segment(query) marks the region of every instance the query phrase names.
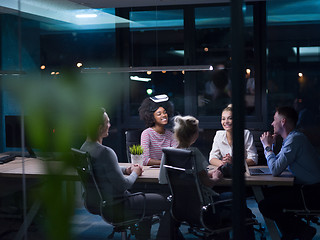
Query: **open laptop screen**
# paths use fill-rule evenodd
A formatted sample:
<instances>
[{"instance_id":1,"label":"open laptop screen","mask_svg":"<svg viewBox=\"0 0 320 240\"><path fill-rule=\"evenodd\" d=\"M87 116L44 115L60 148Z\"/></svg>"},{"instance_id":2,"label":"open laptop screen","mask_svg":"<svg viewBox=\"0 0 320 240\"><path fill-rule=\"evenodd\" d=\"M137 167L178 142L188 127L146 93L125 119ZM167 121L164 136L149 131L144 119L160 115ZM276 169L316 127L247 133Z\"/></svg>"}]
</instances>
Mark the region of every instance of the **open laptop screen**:
<instances>
[{"instance_id":1,"label":"open laptop screen","mask_svg":"<svg viewBox=\"0 0 320 240\"><path fill-rule=\"evenodd\" d=\"M244 161L246 173L248 176L259 175L270 175L271 173L271 172L267 166L262 168L261 167L253 168L249 168L247 163L248 162Z\"/></svg>"}]
</instances>

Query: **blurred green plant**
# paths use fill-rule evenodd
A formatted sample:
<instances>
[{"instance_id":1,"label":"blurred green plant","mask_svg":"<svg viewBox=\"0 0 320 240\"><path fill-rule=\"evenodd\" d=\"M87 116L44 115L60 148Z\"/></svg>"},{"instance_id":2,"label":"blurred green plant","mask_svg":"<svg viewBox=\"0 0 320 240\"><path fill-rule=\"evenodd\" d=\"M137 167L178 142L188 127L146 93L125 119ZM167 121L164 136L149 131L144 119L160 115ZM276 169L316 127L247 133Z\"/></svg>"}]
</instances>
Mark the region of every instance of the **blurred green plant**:
<instances>
[{"instance_id":1,"label":"blurred green plant","mask_svg":"<svg viewBox=\"0 0 320 240\"><path fill-rule=\"evenodd\" d=\"M103 107L107 110L109 116L113 116L113 110L119 104L120 89L123 83L122 79L118 79L118 75L81 74L65 71L61 71L59 76L52 77L40 75L36 72L16 77L7 76L2 79L4 90L10 96L22 116L28 116L25 118L26 130L25 134L30 137L31 145L37 146L36 152L55 152L62 153L55 159L61 164L51 164L51 161L46 161L45 169L47 173L43 178L40 186L32 196L41 202L42 209L42 213L44 217L43 225L45 230L46 239L51 240L66 240L73 239L71 223L75 207L75 197L81 195L75 195L76 191L75 181L70 181L67 176L69 172L73 170L73 162L70 153L70 147L80 148L85 139L87 127L93 125L98 121L97 117L94 113L95 109ZM81 199L77 199L77 202L81 202Z\"/></svg>"},{"instance_id":2,"label":"blurred green plant","mask_svg":"<svg viewBox=\"0 0 320 240\"><path fill-rule=\"evenodd\" d=\"M133 145L129 147L129 150L132 155L142 155L143 153L143 149L141 145Z\"/></svg>"}]
</instances>

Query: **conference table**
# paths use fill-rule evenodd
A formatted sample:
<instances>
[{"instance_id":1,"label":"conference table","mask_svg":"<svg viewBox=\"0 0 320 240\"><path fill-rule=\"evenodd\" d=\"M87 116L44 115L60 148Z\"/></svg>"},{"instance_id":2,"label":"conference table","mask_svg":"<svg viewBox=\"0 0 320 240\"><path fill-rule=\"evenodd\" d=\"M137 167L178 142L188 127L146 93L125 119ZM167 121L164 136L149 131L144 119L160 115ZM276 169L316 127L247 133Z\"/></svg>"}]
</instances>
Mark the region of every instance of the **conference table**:
<instances>
[{"instance_id":1,"label":"conference table","mask_svg":"<svg viewBox=\"0 0 320 240\"><path fill-rule=\"evenodd\" d=\"M49 174L61 174L66 181L78 181L80 180L75 170L70 167L65 167L61 168L64 164L60 161L48 161L36 158L25 158L17 157L16 159L10 162L0 165L0 179L19 178L23 176L27 179L38 179ZM281 176L277 177L270 175L245 176L245 180L246 186L250 186L252 189L257 202L261 201L263 199L262 186L292 186L294 181L293 176L288 172L284 172ZM158 185L158 178L160 169L156 167L144 166L142 175L137 180L137 184L143 184L147 188L149 184ZM273 221L269 219L265 218L265 221L269 232L272 239L280 239L278 231ZM232 179L224 179L218 183L218 186L231 186L232 182ZM131 163L119 163L120 166L129 166ZM254 166L252 168L256 168L259 166Z\"/></svg>"},{"instance_id":2,"label":"conference table","mask_svg":"<svg viewBox=\"0 0 320 240\"><path fill-rule=\"evenodd\" d=\"M36 158L24 158L24 161L21 157L17 157L16 159L10 162L0 165L0 177L4 177L11 178L21 177L24 171L26 178L38 178L49 174L48 169L53 173L60 173L53 170L59 171L62 164L60 161L48 161ZM265 175L245 176L246 186L262 186L266 185L285 186L293 186L293 176L288 172L284 172L281 176L277 177L270 175ZM157 167L148 166L144 166L143 169L144 171L137 181L143 183L158 183L158 178L160 169ZM63 174L66 179L75 180L79 180L78 176L75 170L70 167L69 169L64 169ZM230 186L232 183L232 179L227 178L218 183L218 185L225 186ZM130 163L119 163L120 166L130 166ZM258 168L261 166L253 166L252 168Z\"/></svg>"}]
</instances>

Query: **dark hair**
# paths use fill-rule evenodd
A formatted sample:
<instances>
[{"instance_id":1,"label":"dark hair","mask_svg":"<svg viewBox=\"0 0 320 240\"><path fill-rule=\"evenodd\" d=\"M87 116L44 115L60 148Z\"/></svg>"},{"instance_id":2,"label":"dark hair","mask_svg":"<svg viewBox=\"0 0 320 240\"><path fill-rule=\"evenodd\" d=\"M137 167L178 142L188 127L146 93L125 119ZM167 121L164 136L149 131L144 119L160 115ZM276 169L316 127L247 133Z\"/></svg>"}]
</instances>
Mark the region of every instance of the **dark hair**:
<instances>
[{"instance_id":1,"label":"dark hair","mask_svg":"<svg viewBox=\"0 0 320 240\"><path fill-rule=\"evenodd\" d=\"M276 113L277 111L279 115L281 115L287 119L287 121L291 122L295 127L298 120L298 114L295 110L294 108L287 106L283 106L285 107L279 107L276 109Z\"/></svg>"},{"instance_id":2,"label":"dark hair","mask_svg":"<svg viewBox=\"0 0 320 240\"><path fill-rule=\"evenodd\" d=\"M105 117L104 113L106 113L106 110L103 108L98 108L93 110L90 112L90 116L89 119L87 123L87 136L92 140L97 140L99 135L99 127L104 125L105 121Z\"/></svg>"},{"instance_id":3,"label":"dark hair","mask_svg":"<svg viewBox=\"0 0 320 240\"><path fill-rule=\"evenodd\" d=\"M157 103L153 101L152 101L149 97L144 99L139 108L139 113L140 119L144 121L147 128L149 127L153 127L155 124L155 120L153 114L159 107L163 107L166 111L168 115L168 119L169 118L173 115L173 106L171 102L169 101L161 102Z\"/></svg>"}]
</instances>

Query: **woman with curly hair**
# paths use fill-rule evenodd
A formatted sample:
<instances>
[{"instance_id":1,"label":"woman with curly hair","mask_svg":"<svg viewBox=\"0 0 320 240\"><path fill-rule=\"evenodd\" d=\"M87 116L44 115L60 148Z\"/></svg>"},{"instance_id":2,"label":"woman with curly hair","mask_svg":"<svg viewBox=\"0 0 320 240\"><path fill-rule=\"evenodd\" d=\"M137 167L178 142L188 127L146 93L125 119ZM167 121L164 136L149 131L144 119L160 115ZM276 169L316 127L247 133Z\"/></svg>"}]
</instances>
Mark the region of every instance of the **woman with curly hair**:
<instances>
[{"instance_id":1,"label":"woman with curly hair","mask_svg":"<svg viewBox=\"0 0 320 240\"><path fill-rule=\"evenodd\" d=\"M143 165L160 165L162 154L162 147L177 147L177 142L174 137L172 131L164 128L168 123L170 118L173 114L173 107L171 103L166 95L159 95L161 96L149 97L144 99L139 109L139 113L140 119L144 121L147 128L142 132L141 137L141 145L144 149L143 158ZM160 98L164 96L166 98Z\"/></svg>"}]
</instances>

